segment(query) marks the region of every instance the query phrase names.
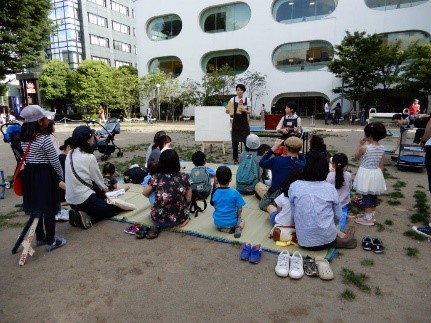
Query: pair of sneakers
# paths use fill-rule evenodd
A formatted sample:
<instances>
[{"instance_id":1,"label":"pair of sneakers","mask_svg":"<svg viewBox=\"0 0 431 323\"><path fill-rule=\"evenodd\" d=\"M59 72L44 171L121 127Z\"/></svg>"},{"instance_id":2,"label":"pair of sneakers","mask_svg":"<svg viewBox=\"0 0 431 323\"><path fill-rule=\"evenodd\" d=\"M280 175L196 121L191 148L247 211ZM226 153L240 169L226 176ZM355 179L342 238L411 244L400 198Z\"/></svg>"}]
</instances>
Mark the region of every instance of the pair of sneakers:
<instances>
[{"instance_id":1,"label":"pair of sneakers","mask_svg":"<svg viewBox=\"0 0 431 323\"><path fill-rule=\"evenodd\" d=\"M254 246L248 243L244 243L241 247L240 258L241 260L248 261L255 264L259 263L261 259L262 253L262 249L260 244L254 245Z\"/></svg>"},{"instance_id":2,"label":"pair of sneakers","mask_svg":"<svg viewBox=\"0 0 431 323\"><path fill-rule=\"evenodd\" d=\"M287 250L284 250L279 254L277 264L275 268L275 273L280 277L286 277L290 276L290 278L295 279L299 279L303 277L304 273L303 264L303 260L302 256L299 251L295 251L291 256Z\"/></svg>"},{"instance_id":3,"label":"pair of sneakers","mask_svg":"<svg viewBox=\"0 0 431 323\"><path fill-rule=\"evenodd\" d=\"M79 227L83 229L88 229L92 227L92 223L91 216L89 216L86 212L82 211L76 211L70 208L69 213L69 224L73 226L74 227Z\"/></svg>"}]
</instances>

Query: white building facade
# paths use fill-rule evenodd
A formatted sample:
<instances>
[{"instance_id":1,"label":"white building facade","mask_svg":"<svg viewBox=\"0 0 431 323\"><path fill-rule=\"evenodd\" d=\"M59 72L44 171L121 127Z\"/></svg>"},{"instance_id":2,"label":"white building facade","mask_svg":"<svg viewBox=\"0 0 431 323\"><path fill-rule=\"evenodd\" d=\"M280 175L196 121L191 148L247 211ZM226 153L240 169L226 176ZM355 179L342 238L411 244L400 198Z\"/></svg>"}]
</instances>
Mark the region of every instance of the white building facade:
<instances>
[{"instance_id":1,"label":"white building facade","mask_svg":"<svg viewBox=\"0 0 431 323\"><path fill-rule=\"evenodd\" d=\"M416 40L422 43L431 42L431 0L252 0L236 1L210 0L154 1L138 0L134 3L136 16L138 64L140 76L161 71L171 73L182 81L188 78L199 82L205 73L227 64L231 66L239 76L247 70L267 75L267 94L254 102L255 115L264 103L268 112L272 106L282 110L286 102L292 100L297 101L301 115L311 115L321 110L325 99L333 103L341 101L340 94L333 94L333 89L341 85L341 80L328 71L327 64L333 59L335 45L340 44L347 31L383 34L389 41L400 40L406 45ZM343 113L349 112L351 108L350 102L343 100Z\"/></svg>"}]
</instances>

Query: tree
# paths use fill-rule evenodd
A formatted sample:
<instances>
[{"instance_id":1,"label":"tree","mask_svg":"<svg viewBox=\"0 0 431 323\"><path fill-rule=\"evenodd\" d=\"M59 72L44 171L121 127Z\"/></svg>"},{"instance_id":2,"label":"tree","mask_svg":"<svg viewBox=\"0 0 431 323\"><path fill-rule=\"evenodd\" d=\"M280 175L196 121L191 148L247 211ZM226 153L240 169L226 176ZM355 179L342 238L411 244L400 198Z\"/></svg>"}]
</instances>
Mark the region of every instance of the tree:
<instances>
[{"instance_id":1,"label":"tree","mask_svg":"<svg viewBox=\"0 0 431 323\"><path fill-rule=\"evenodd\" d=\"M7 74L14 74L20 72L26 68L32 67L43 60L42 54L49 42L49 36L54 29L52 21L48 18L51 8L51 0L3 0L0 9L0 80L3 80Z\"/></svg>"},{"instance_id":2,"label":"tree","mask_svg":"<svg viewBox=\"0 0 431 323\"><path fill-rule=\"evenodd\" d=\"M403 72L402 79L402 87L409 90L423 93L429 95L431 94L431 44L427 44L425 45L413 47L408 54L408 59L406 63L402 68Z\"/></svg>"},{"instance_id":3,"label":"tree","mask_svg":"<svg viewBox=\"0 0 431 323\"><path fill-rule=\"evenodd\" d=\"M92 115L96 115L101 104L110 104L113 102L112 89L114 88L113 77L113 71L111 67L102 61L90 60L84 60L80 66L76 70L73 80L72 94L74 99L74 105L79 108L83 109L85 113Z\"/></svg>"},{"instance_id":4,"label":"tree","mask_svg":"<svg viewBox=\"0 0 431 323\"><path fill-rule=\"evenodd\" d=\"M202 89L203 104L208 105L221 105L223 102L226 95L231 94L234 90L235 81L236 77L235 73L231 67L226 64L221 68L211 73L207 73L203 76L202 81L200 85Z\"/></svg>"},{"instance_id":5,"label":"tree","mask_svg":"<svg viewBox=\"0 0 431 323\"><path fill-rule=\"evenodd\" d=\"M247 95L251 100L252 105L251 108L251 114L253 117L253 107L255 104L254 100L256 100L262 96L266 94L266 75L263 75L258 72L247 71L242 77L238 79L238 83L241 83L245 85L247 90Z\"/></svg>"},{"instance_id":6,"label":"tree","mask_svg":"<svg viewBox=\"0 0 431 323\"><path fill-rule=\"evenodd\" d=\"M131 66L122 66L113 72L113 81L115 85L113 89L113 99L111 103L111 107L116 107L122 109L126 118L131 118L131 114L133 107L139 105L139 81L137 69Z\"/></svg>"},{"instance_id":7,"label":"tree","mask_svg":"<svg viewBox=\"0 0 431 323\"><path fill-rule=\"evenodd\" d=\"M368 35L364 32L355 32L352 34L346 30L346 35L340 45L335 45L335 53L337 57L328 65L329 70L334 73L337 78L342 78L344 86L335 88L333 93L342 93L345 97L353 102L355 108L357 101L362 109L362 100L366 92L372 90L379 84L379 80L377 70L379 59L378 49L382 46L383 41L381 37L376 34Z\"/></svg>"},{"instance_id":8,"label":"tree","mask_svg":"<svg viewBox=\"0 0 431 323\"><path fill-rule=\"evenodd\" d=\"M157 104L160 104L161 90L168 76L163 72L155 74L148 74L144 76L139 79L139 91L141 100L144 105L148 104L153 111L157 112L157 114L152 114L158 116L158 108ZM156 85L159 84L159 87Z\"/></svg>"},{"instance_id":9,"label":"tree","mask_svg":"<svg viewBox=\"0 0 431 323\"><path fill-rule=\"evenodd\" d=\"M52 60L45 64L39 79L40 91L42 102L43 103L53 108L60 106L65 106L66 101L71 98L71 89L72 81L71 83L72 72L68 64L59 60Z\"/></svg>"}]
</instances>

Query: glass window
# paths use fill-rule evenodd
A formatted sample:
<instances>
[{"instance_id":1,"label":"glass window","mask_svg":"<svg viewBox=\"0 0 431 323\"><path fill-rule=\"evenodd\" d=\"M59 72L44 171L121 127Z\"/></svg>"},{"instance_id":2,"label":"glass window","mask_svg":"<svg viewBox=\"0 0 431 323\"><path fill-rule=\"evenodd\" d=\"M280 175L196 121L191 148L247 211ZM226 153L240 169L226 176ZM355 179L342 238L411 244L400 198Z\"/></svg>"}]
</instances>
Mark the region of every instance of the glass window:
<instances>
[{"instance_id":1,"label":"glass window","mask_svg":"<svg viewBox=\"0 0 431 323\"><path fill-rule=\"evenodd\" d=\"M232 68L237 75L246 71L249 65L249 55L245 51L236 49L234 50L229 50L213 52L208 53L204 56L202 61L203 65L203 72L210 73L226 65Z\"/></svg>"},{"instance_id":2,"label":"glass window","mask_svg":"<svg viewBox=\"0 0 431 323\"><path fill-rule=\"evenodd\" d=\"M177 77L181 74L183 67L181 60L178 57L174 56L169 56L165 57L161 57L155 58L150 61L149 68L149 73L154 74L158 73L163 72L167 74L171 74L173 77Z\"/></svg>"},{"instance_id":3,"label":"glass window","mask_svg":"<svg viewBox=\"0 0 431 323\"><path fill-rule=\"evenodd\" d=\"M115 60L115 68L118 68L122 66L132 66L132 63L128 62L121 61Z\"/></svg>"},{"instance_id":4,"label":"glass window","mask_svg":"<svg viewBox=\"0 0 431 323\"><path fill-rule=\"evenodd\" d=\"M101 61L109 65L110 65L110 59L108 58L101 57L95 56L91 56L92 61L93 60L96 60Z\"/></svg>"},{"instance_id":5,"label":"glass window","mask_svg":"<svg viewBox=\"0 0 431 323\"><path fill-rule=\"evenodd\" d=\"M104 27L108 27L108 19L104 17L100 16L90 13L88 13L88 20L90 23L98 25Z\"/></svg>"},{"instance_id":6,"label":"glass window","mask_svg":"<svg viewBox=\"0 0 431 323\"><path fill-rule=\"evenodd\" d=\"M111 10L118 12L124 15L129 16L129 8L126 6L120 4L114 1L111 1Z\"/></svg>"},{"instance_id":7,"label":"glass window","mask_svg":"<svg viewBox=\"0 0 431 323\"><path fill-rule=\"evenodd\" d=\"M105 47L109 48L109 39L107 38L94 35L90 34L90 44L96 45L98 46Z\"/></svg>"},{"instance_id":8,"label":"glass window","mask_svg":"<svg viewBox=\"0 0 431 323\"><path fill-rule=\"evenodd\" d=\"M126 34L130 34L130 27L127 25L114 21L112 21L112 29L119 32Z\"/></svg>"},{"instance_id":9,"label":"glass window","mask_svg":"<svg viewBox=\"0 0 431 323\"><path fill-rule=\"evenodd\" d=\"M278 22L287 24L291 23L321 19L326 16L332 13L335 9L338 3L338 0L275 0L273 7L272 12L274 19Z\"/></svg>"},{"instance_id":10,"label":"glass window","mask_svg":"<svg viewBox=\"0 0 431 323\"><path fill-rule=\"evenodd\" d=\"M428 1L429 0L365 0L365 4L370 8L381 10L387 10L403 8L416 6L424 3Z\"/></svg>"},{"instance_id":11,"label":"glass window","mask_svg":"<svg viewBox=\"0 0 431 323\"><path fill-rule=\"evenodd\" d=\"M431 42L431 36L427 32L421 31L405 31L401 32L397 32L385 33L380 35L383 39L385 43L390 44L394 44L400 40L400 49L405 50L411 45L415 44L419 45L423 45Z\"/></svg>"},{"instance_id":12,"label":"glass window","mask_svg":"<svg viewBox=\"0 0 431 323\"><path fill-rule=\"evenodd\" d=\"M147 32L149 38L154 41L165 40L173 38L177 36L181 32L182 28L182 21L178 15L168 15L164 16L161 16L151 19L148 25Z\"/></svg>"},{"instance_id":13,"label":"glass window","mask_svg":"<svg viewBox=\"0 0 431 323\"><path fill-rule=\"evenodd\" d=\"M121 51L131 53L131 44L125 43L119 41L113 40L113 49Z\"/></svg>"},{"instance_id":14,"label":"glass window","mask_svg":"<svg viewBox=\"0 0 431 323\"><path fill-rule=\"evenodd\" d=\"M106 0L87 0L90 2L98 4L98 5L106 7Z\"/></svg>"},{"instance_id":15,"label":"glass window","mask_svg":"<svg viewBox=\"0 0 431 323\"><path fill-rule=\"evenodd\" d=\"M310 70L322 68L328 64L333 58L334 54L334 50L331 44L325 41L319 40L312 41L293 43L284 44L276 48L272 56L273 65L278 69L285 72L304 70Z\"/></svg>"},{"instance_id":16,"label":"glass window","mask_svg":"<svg viewBox=\"0 0 431 323\"><path fill-rule=\"evenodd\" d=\"M200 21L201 27L205 32L210 33L214 33L232 31L240 29L247 25L250 19L251 15L251 11L249 6L245 3L237 3L233 4L213 7L207 9L201 14Z\"/></svg>"}]
</instances>

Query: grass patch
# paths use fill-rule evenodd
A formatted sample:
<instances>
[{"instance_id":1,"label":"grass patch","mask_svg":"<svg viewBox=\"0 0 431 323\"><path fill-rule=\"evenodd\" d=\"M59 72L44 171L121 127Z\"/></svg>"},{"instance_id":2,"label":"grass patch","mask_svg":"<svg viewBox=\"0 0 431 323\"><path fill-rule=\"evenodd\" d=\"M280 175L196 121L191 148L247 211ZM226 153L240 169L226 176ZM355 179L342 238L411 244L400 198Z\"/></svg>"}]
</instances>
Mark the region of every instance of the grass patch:
<instances>
[{"instance_id":1,"label":"grass patch","mask_svg":"<svg viewBox=\"0 0 431 323\"><path fill-rule=\"evenodd\" d=\"M393 199L402 198L404 198L403 192L402 194L400 191L395 191L393 192L392 192L384 194L383 195Z\"/></svg>"},{"instance_id":2,"label":"grass patch","mask_svg":"<svg viewBox=\"0 0 431 323\"><path fill-rule=\"evenodd\" d=\"M375 222L375 227L376 225L377 232L381 232L385 230L385 229L384 225L378 222Z\"/></svg>"},{"instance_id":3,"label":"grass patch","mask_svg":"<svg viewBox=\"0 0 431 323\"><path fill-rule=\"evenodd\" d=\"M19 210L15 210L8 213L0 215L0 229L5 228L10 228L21 227L24 225L23 223L14 221L14 219L18 217L19 216L21 211Z\"/></svg>"},{"instance_id":4,"label":"grass patch","mask_svg":"<svg viewBox=\"0 0 431 323\"><path fill-rule=\"evenodd\" d=\"M376 286L374 290L375 294L375 295L379 296L383 296L381 289L377 286Z\"/></svg>"},{"instance_id":5,"label":"grass patch","mask_svg":"<svg viewBox=\"0 0 431 323\"><path fill-rule=\"evenodd\" d=\"M374 260L369 258L364 258L361 262L360 264L363 266L373 266L374 264Z\"/></svg>"},{"instance_id":6,"label":"grass patch","mask_svg":"<svg viewBox=\"0 0 431 323\"><path fill-rule=\"evenodd\" d=\"M356 286L359 289L364 292L370 293L371 292L371 288L370 286L366 284L366 282L369 278L369 277L362 273L355 273L351 270L344 268L343 267L342 272L343 283Z\"/></svg>"},{"instance_id":7,"label":"grass patch","mask_svg":"<svg viewBox=\"0 0 431 323\"><path fill-rule=\"evenodd\" d=\"M383 172L384 178L387 179L397 179L399 178L395 177L389 172L388 171L386 167L384 167Z\"/></svg>"},{"instance_id":8,"label":"grass patch","mask_svg":"<svg viewBox=\"0 0 431 323\"><path fill-rule=\"evenodd\" d=\"M398 200L388 200L387 203L392 206L400 205L402 203Z\"/></svg>"},{"instance_id":9,"label":"grass patch","mask_svg":"<svg viewBox=\"0 0 431 323\"><path fill-rule=\"evenodd\" d=\"M385 220L384 224L392 226L394 224L392 220L388 219L386 220Z\"/></svg>"},{"instance_id":10,"label":"grass patch","mask_svg":"<svg viewBox=\"0 0 431 323\"><path fill-rule=\"evenodd\" d=\"M403 249L405 250L407 256L412 257L417 257L419 253L418 249L416 248L408 247Z\"/></svg>"},{"instance_id":11,"label":"grass patch","mask_svg":"<svg viewBox=\"0 0 431 323\"><path fill-rule=\"evenodd\" d=\"M409 237L415 240L419 241L423 241L428 240L428 238L420 234L415 231L411 230L408 230L403 233L404 236Z\"/></svg>"},{"instance_id":12,"label":"grass patch","mask_svg":"<svg viewBox=\"0 0 431 323\"><path fill-rule=\"evenodd\" d=\"M402 181L399 181L399 180L395 183L394 183L392 187L395 188L399 188L406 187L406 183Z\"/></svg>"},{"instance_id":13,"label":"grass patch","mask_svg":"<svg viewBox=\"0 0 431 323\"><path fill-rule=\"evenodd\" d=\"M414 206L416 208L416 212L410 216L410 219L412 223L421 223L424 225L428 225L429 221L429 207L427 204L427 199L426 194L422 191L416 190L413 196L415 198L416 202Z\"/></svg>"},{"instance_id":14,"label":"grass patch","mask_svg":"<svg viewBox=\"0 0 431 323\"><path fill-rule=\"evenodd\" d=\"M356 297L356 296L352 290L346 288L340 295L341 298L348 301L353 301Z\"/></svg>"}]
</instances>

